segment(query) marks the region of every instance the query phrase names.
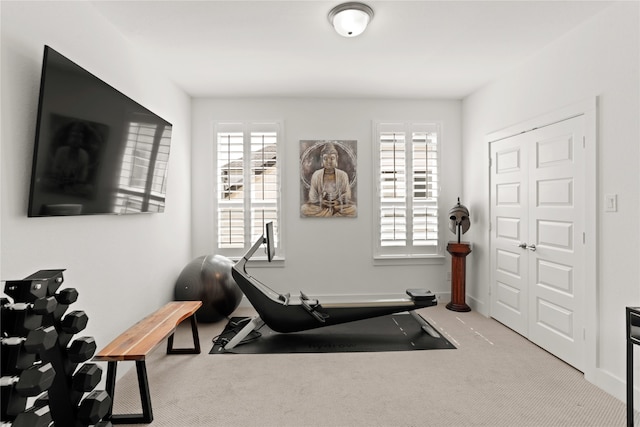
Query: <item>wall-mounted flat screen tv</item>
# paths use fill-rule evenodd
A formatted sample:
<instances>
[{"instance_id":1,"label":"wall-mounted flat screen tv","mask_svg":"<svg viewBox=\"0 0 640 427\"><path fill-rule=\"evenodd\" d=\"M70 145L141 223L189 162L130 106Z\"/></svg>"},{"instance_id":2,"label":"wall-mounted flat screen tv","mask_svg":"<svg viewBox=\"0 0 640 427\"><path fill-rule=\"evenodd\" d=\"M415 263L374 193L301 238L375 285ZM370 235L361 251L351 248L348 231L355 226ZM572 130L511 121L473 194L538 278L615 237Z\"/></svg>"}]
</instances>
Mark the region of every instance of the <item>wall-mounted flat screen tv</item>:
<instances>
[{"instance_id":1,"label":"wall-mounted flat screen tv","mask_svg":"<svg viewBox=\"0 0 640 427\"><path fill-rule=\"evenodd\" d=\"M29 217L69 215L150 213L164 211L172 125L53 49L45 45L39 100L28 212Z\"/></svg>"}]
</instances>

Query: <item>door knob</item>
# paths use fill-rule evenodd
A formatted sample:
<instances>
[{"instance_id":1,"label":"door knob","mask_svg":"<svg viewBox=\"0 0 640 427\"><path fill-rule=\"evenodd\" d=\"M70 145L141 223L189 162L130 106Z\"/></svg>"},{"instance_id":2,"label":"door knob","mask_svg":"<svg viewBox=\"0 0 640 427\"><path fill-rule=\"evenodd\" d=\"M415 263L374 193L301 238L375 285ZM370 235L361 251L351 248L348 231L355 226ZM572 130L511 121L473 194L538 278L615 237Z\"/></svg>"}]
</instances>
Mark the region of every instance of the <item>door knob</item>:
<instances>
[{"instance_id":1,"label":"door knob","mask_svg":"<svg viewBox=\"0 0 640 427\"><path fill-rule=\"evenodd\" d=\"M516 245L514 245L523 249L526 249L527 247L527 243L523 242L520 243Z\"/></svg>"},{"instance_id":2,"label":"door knob","mask_svg":"<svg viewBox=\"0 0 640 427\"><path fill-rule=\"evenodd\" d=\"M531 251L536 251L536 245L534 244L532 244L525 247Z\"/></svg>"}]
</instances>

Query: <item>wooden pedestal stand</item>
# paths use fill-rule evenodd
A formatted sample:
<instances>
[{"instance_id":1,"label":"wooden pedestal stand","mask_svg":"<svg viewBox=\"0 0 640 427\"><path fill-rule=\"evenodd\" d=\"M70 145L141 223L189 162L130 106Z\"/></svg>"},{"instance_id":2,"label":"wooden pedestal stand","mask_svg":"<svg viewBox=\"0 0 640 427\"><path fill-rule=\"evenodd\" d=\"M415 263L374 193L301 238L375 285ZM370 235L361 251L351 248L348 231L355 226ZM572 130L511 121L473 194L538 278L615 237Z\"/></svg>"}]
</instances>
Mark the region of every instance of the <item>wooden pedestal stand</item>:
<instances>
[{"instance_id":1,"label":"wooden pedestal stand","mask_svg":"<svg viewBox=\"0 0 640 427\"><path fill-rule=\"evenodd\" d=\"M451 295L451 302L446 305L446 308L453 311L462 312L467 312L472 309L465 303L465 289L466 267L466 257L471 251L470 245L466 243L449 242L447 246L447 250L452 256Z\"/></svg>"}]
</instances>

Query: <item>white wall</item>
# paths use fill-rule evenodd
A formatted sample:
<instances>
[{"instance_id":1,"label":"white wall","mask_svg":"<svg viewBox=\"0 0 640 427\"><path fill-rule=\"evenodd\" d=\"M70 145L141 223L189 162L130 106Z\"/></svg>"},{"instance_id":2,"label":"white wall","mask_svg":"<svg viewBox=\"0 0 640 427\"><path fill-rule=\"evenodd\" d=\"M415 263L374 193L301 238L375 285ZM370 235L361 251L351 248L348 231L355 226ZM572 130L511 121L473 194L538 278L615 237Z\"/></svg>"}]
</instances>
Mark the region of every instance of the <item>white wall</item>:
<instances>
[{"instance_id":1,"label":"white wall","mask_svg":"<svg viewBox=\"0 0 640 427\"><path fill-rule=\"evenodd\" d=\"M0 277L4 280L23 278L40 269L66 268L64 286L76 288L81 296L72 308L85 310L89 318L88 328L82 334L94 336L99 347L106 345L112 338L173 297L173 283L190 257L190 99L152 67L152 65L86 2L11 2L1 1L1 152L1 264ZM44 43L52 47L173 124L173 139L169 170L169 184L166 213L123 216L28 218L27 211L31 166L35 134L36 114Z\"/></svg>"},{"instance_id":2,"label":"white wall","mask_svg":"<svg viewBox=\"0 0 640 427\"><path fill-rule=\"evenodd\" d=\"M476 308L489 314L489 234L488 230L489 200L488 150L485 137L490 133L590 98L598 97L597 168L597 312L587 314L597 318L597 354L593 356L594 364L592 381L624 401L625 355L624 307L630 305L640 305L638 212L640 207L639 190L640 135L639 2L622 2L606 9L600 14L547 47L522 65L465 99L463 103L464 195L474 213L470 234L476 248L469 266L470 284L468 291ZM605 214L603 200L608 193L618 194L618 212Z\"/></svg>"},{"instance_id":3,"label":"white wall","mask_svg":"<svg viewBox=\"0 0 640 427\"><path fill-rule=\"evenodd\" d=\"M372 167L372 120L385 120L442 121L441 156L442 189L441 210L442 231L445 239L455 238L448 230L445 218L448 211L455 203L461 187L460 155L461 101L427 101L360 99L196 99L193 103L193 141L192 160L193 204L193 255L214 253L213 228L214 214L211 199L213 180L213 122L217 120L282 120L284 124L284 172L282 189L284 242L287 251L284 268L264 268L258 273L261 280L278 291L297 293L300 289L313 295L349 296L403 294L407 288L425 287L439 293L449 292L446 276L447 263L427 265L423 262L415 265L374 266L372 258L373 202L374 185ZM310 140L341 139L357 140L358 188L358 218L300 218L300 210L299 170L300 140Z\"/></svg>"}]
</instances>

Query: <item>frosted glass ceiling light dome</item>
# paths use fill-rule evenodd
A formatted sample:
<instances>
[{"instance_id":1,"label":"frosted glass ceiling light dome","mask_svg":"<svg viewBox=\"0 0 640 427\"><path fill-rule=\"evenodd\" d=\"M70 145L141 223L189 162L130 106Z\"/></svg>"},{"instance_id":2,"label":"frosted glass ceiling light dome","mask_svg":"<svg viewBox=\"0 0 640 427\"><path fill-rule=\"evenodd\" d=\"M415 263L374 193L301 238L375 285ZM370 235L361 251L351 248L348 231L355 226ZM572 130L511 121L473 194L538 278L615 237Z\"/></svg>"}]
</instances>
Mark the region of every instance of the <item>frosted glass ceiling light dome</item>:
<instances>
[{"instance_id":1,"label":"frosted glass ceiling light dome","mask_svg":"<svg viewBox=\"0 0 640 427\"><path fill-rule=\"evenodd\" d=\"M353 37L357 36L363 32L374 15L373 10L368 6L362 3L354 2L347 2L334 7L329 13L328 17L329 21L333 26L337 33L345 37Z\"/></svg>"}]
</instances>

